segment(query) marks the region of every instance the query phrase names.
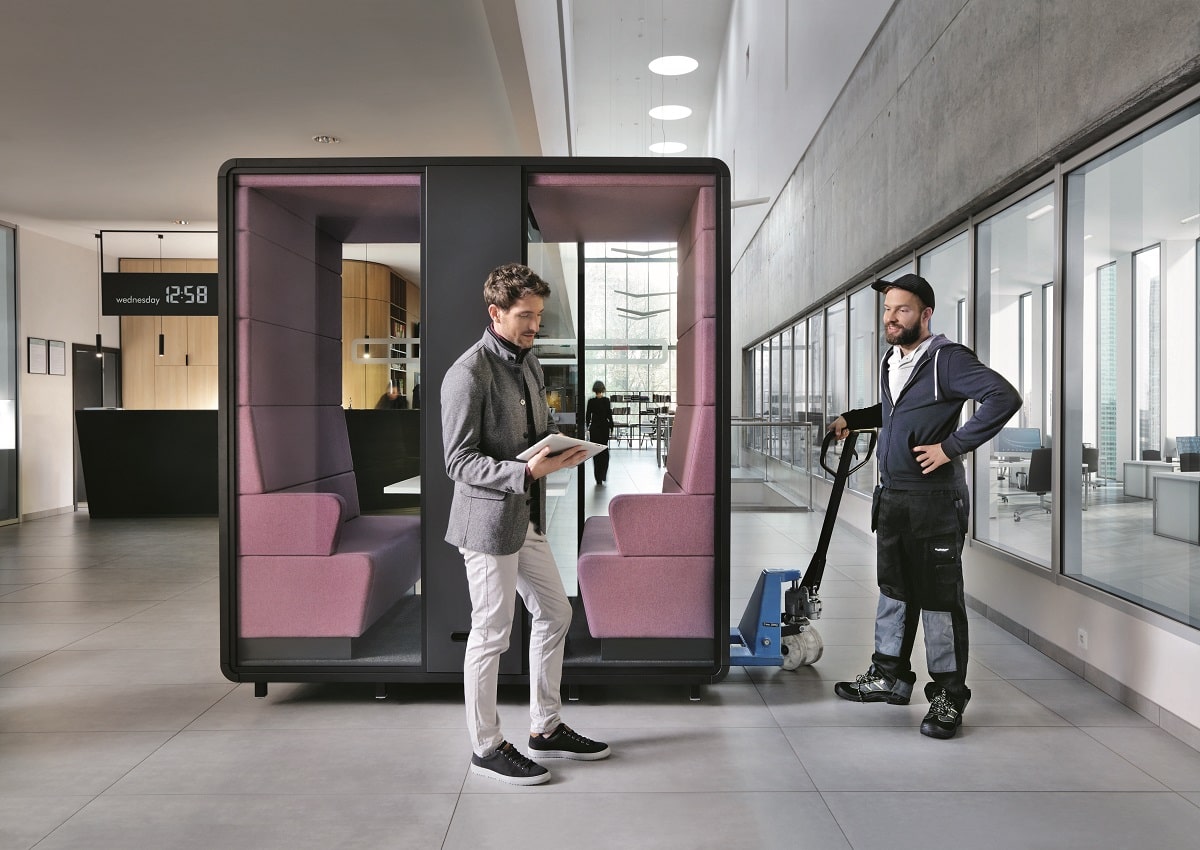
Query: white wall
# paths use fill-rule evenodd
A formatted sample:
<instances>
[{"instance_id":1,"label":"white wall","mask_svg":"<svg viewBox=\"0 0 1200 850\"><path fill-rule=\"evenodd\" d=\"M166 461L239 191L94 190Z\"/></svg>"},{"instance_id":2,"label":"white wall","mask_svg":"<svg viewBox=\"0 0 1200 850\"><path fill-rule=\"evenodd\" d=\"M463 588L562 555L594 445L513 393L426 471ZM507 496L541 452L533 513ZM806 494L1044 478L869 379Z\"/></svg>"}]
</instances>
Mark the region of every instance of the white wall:
<instances>
[{"instance_id":1,"label":"white wall","mask_svg":"<svg viewBox=\"0 0 1200 850\"><path fill-rule=\"evenodd\" d=\"M18 224L16 240L20 355L20 510L23 518L71 509L74 499L72 368L71 343L94 345L97 328L97 253ZM66 376L28 375L26 367L26 340L28 336L66 341L67 372ZM102 324L105 346L119 345L119 320L109 316Z\"/></svg>"}]
</instances>

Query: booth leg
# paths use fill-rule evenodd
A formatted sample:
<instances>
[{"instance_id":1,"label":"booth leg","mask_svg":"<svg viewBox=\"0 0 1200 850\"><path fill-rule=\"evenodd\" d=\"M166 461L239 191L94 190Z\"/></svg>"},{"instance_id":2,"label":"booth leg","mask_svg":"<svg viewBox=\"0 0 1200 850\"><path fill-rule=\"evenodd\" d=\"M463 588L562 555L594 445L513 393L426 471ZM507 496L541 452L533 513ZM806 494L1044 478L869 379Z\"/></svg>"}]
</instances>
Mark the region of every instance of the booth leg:
<instances>
[{"instance_id":1,"label":"booth leg","mask_svg":"<svg viewBox=\"0 0 1200 850\"><path fill-rule=\"evenodd\" d=\"M387 700L387 683L377 683L375 690L375 698L378 700Z\"/></svg>"},{"instance_id":2,"label":"booth leg","mask_svg":"<svg viewBox=\"0 0 1200 850\"><path fill-rule=\"evenodd\" d=\"M268 682L260 681L254 683L254 696L257 698L266 698L268 691Z\"/></svg>"},{"instance_id":3,"label":"booth leg","mask_svg":"<svg viewBox=\"0 0 1200 850\"><path fill-rule=\"evenodd\" d=\"M574 684L568 684L567 689L567 698L569 702L575 702L579 701L579 692L578 685Z\"/></svg>"},{"instance_id":4,"label":"booth leg","mask_svg":"<svg viewBox=\"0 0 1200 850\"><path fill-rule=\"evenodd\" d=\"M689 700L693 702L697 702L701 701L701 685L691 685L689 689Z\"/></svg>"}]
</instances>

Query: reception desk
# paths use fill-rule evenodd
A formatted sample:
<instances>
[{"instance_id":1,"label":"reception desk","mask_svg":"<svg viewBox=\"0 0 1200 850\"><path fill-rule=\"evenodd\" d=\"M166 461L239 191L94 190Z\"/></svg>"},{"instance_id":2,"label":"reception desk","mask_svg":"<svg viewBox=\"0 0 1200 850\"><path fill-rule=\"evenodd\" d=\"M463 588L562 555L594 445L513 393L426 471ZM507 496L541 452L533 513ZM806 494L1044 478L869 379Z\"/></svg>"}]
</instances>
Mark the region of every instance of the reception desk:
<instances>
[{"instance_id":1,"label":"reception desk","mask_svg":"<svg viewBox=\"0 0 1200 850\"><path fill-rule=\"evenodd\" d=\"M218 512L218 423L216 410L151 410L85 409L74 412L90 516L98 518L168 516L215 516Z\"/></svg>"},{"instance_id":2,"label":"reception desk","mask_svg":"<svg viewBox=\"0 0 1200 850\"><path fill-rule=\"evenodd\" d=\"M1154 534L1200 545L1200 472L1163 472L1154 475Z\"/></svg>"}]
</instances>

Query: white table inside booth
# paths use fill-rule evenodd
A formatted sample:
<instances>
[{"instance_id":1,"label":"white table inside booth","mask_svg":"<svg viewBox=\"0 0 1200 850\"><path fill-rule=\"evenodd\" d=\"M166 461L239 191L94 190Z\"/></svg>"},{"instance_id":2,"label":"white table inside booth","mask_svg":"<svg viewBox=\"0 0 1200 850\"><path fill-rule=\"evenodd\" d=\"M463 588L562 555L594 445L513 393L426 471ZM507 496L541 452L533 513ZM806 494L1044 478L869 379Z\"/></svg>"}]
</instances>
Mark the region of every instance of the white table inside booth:
<instances>
[{"instance_id":1,"label":"white table inside booth","mask_svg":"<svg viewBox=\"0 0 1200 850\"><path fill-rule=\"evenodd\" d=\"M1160 472L1153 477L1154 493L1154 533L1157 535L1200 545L1200 472Z\"/></svg>"},{"instance_id":2,"label":"white table inside booth","mask_svg":"<svg viewBox=\"0 0 1200 850\"><path fill-rule=\"evenodd\" d=\"M383 492L389 494L421 494L421 476L417 475L388 485L383 488ZM547 484L547 496L552 497L560 497L566 495L570 479L569 471L564 470L560 473L555 473L548 477Z\"/></svg>"}]
</instances>

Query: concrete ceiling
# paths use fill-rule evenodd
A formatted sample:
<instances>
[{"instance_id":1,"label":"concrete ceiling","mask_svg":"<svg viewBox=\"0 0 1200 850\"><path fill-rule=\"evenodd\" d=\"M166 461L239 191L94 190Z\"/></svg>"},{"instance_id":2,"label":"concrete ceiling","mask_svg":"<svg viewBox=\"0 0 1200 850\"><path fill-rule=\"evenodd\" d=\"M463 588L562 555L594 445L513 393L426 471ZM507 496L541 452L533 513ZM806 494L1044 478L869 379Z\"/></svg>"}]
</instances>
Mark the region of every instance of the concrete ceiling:
<instances>
[{"instance_id":1,"label":"concrete ceiling","mask_svg":"<svg viewBox=\"0 0 1200 850\"><path fill-rule=\"evenodd\" d=\"M172 222L186 219L191 229L215 229L218 169L230 158L509 155L650 156L650 141L684 141L688 156L707 156L708 118L733 0L143 0L5 0L0 43L0 216L90 248L98 229L185 229ZM661 53L687 53L701 62L689 77L658 78L645 65ZM675 123L649 119L649 107L677 101L693 107L693 116ZM412 251L393 260L399 271L414 278L419 270ZM316 144L313 135L336 135L339 144Z\"/></svg>"}]
</instances>

